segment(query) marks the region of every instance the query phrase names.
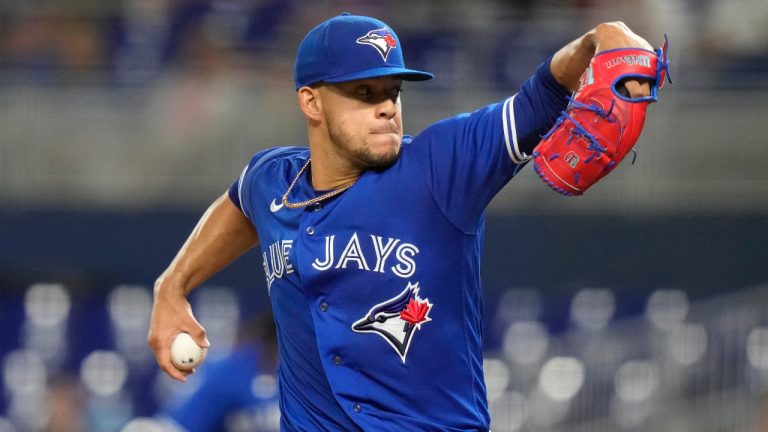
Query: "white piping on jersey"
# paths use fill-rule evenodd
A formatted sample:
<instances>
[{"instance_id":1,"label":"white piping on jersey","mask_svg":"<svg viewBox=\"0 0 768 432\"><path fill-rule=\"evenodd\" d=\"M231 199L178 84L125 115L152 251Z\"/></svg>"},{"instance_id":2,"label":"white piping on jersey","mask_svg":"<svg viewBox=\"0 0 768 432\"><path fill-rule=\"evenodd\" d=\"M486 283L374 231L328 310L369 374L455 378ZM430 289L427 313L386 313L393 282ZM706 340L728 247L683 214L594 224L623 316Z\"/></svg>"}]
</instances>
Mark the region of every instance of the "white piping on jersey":
<instances>
[{"instance_id":1,"label":"white piping on jersey","mask_svg":"<svg viewBox=\"0 0 768 432\"><path fill-rule=\"evenodd\" d=\"M531 156L520 152L518 145L518 141L516 129L514 110L514 100L517 95L515 95L504 102L502 115L503 119L503 126L505 142L509 156L514 164L520 164L525 161L529 160ZM512 142L510 142L510 135L512 135Z\"/></svg>"},{"instance_id":2,"label":"white piping on jersey","mask_svg":"<svg viewBox=\"0 0 768 432\"><path fill-rule=\"evenodd\" d=\"M241 174L238 181L238 198L240 202L240 207L242 210L245 215L245 207L243 206L242 195L242 186L244 178L249 167L249 163L248 165L247 163Z\"/></svg>"}]
</instances>

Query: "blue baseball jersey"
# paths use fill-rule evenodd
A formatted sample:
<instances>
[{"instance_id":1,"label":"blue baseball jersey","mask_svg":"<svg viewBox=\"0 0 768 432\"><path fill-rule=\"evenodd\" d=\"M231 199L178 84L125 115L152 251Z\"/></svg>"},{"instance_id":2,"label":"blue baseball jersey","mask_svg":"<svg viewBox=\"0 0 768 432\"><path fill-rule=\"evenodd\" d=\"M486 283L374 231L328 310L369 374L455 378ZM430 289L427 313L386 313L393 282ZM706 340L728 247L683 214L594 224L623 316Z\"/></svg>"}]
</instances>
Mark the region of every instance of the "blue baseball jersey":
<instances>
[{"instance_id":1,"label":"blue baseball jersey","mask_svg":"<svg viewBox=\"0 0 768 432\"><path fill-rule=\"evenodd\" d=\"M351 188L336 197L299 209L282 207L281 198L311 154L306 147L269 148L256 154L230 189L230 198L257 229L278 336L280 356L279 381L282 430L364 431L487 431L490 425L482 365L483 300L480 276L480 258L483 246L484 210L492 198L524 165L535 145L565 107L568 91L554 80L547 59L514 96L474 112L439 121L414 138L405 137L397 163L384 171L366 170ZM307 171L299 179L289 195L290 203L318 197Z\"/></svg>"}]
</instances>

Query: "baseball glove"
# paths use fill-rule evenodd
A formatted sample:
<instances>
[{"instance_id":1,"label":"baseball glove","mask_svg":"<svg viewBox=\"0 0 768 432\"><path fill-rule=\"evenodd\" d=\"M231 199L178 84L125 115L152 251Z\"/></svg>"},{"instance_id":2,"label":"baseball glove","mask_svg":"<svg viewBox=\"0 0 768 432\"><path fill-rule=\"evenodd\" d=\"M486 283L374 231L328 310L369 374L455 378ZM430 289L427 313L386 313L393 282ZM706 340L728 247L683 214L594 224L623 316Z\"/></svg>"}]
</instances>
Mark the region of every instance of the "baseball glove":
<instances>
[{"instance_id":1,"label":"baseball glove","mask_svg":"<svg viewBox=\"0 0 768 432\"><path fill-rule=\"evenodd\" d=\"M621 48L601 52L594 56L580 80L580 86L555 124L543 137L533 152L534 168L541 179L554 190L566 196L582 195L587 189L615 168L633 147L642 131L648 105L657 100L657 94L668 77L668 61L666 56L668 41L666 37L663 46L654 51L637 48ZM623 85L627 79L651 79L651 91L650 96L631 98Z\"/></svg>"}]
</instances>

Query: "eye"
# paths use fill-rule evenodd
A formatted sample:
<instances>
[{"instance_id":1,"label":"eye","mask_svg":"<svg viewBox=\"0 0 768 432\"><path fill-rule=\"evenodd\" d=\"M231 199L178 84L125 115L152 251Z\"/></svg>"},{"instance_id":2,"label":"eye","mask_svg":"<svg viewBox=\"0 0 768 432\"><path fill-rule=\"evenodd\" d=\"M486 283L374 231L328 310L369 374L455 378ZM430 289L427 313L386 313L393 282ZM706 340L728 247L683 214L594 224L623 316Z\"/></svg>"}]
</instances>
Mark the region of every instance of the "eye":
<instances>
[{"instance_id":1,"label":"eye","mask_svg":"<svg viewBox=\"0 0 768 432\"><path fill-rule=\"evenodd\" d=\"M360 86L359 86L355 89L355 93L359 96L366 97L371 95L371 90L369 86L364 85Z\"/></svg>"}]
</instances>

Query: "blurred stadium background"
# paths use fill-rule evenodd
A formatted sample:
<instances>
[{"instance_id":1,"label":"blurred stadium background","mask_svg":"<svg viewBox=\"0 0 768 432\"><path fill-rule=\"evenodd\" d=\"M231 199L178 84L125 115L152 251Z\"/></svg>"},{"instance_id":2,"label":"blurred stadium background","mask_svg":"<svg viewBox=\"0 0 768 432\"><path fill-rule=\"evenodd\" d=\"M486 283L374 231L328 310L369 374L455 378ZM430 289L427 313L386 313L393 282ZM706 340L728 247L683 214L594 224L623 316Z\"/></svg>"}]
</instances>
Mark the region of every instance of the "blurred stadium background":
<instances>
[{"instance_id":1,"label":"blurred stadium background","mask_svg":"<svg viewBox=\"0 0 768 432\"><path fill-rule=\"evenodd\" d=\"M673 432L768 431L768 154L765 127L768 111L768 3L764 0L489 0L467 1L137 0L4 0L0 2L0 374L0 431L151 431L160 426L149 421L165 405L194 390L159 375L145 341L153 280L168 264L206 206L234 180L252 153L270 145L305 145L304 123L295 106L290 69L299 39L318 22L343 11L378 16L398 30L408 64L437 73L434 82L407 85L403 94L406 130L414 134L437 119L496 101L513 92L547 54L601 21L620 19L657 46L668 33L674 85L663 90L662 103L652 106L634 166L627 162L584 197L568 200L549 191L526 169L498 196L489 211L485 261L487 377L494 431L668 431ZM252 252L194 293L193 304L213 343L211 362L230 353L238 324L262 310L267 300L260 258ZM227 430L271 430L253 411L231 417ZM275 389L263 379L252 387L263 395Z\"/></svg>"}]
</instances>

